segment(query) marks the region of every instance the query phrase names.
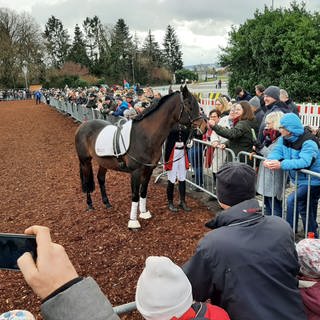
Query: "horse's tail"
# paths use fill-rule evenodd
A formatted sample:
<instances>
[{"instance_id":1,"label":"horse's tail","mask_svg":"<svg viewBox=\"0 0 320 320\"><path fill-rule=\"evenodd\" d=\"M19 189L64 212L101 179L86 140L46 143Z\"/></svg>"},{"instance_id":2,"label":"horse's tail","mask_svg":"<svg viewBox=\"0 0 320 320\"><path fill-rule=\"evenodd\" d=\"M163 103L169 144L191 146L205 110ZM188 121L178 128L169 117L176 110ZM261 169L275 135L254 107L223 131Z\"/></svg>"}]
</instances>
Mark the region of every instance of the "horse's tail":
<instances>
[{"instance_id":1,"label":"horse's tail","mask_svg":"<svg viewBox=\"0 0 320 320\"><path fill-rule=\"evenodd\" d=\"M82 191L85 193L90 193L94 191L95 189L94 177L93 172L91 161L90 163L86 163L84 164L80 163L80 176L82 187Z\"/></svg>"}]
</instances>

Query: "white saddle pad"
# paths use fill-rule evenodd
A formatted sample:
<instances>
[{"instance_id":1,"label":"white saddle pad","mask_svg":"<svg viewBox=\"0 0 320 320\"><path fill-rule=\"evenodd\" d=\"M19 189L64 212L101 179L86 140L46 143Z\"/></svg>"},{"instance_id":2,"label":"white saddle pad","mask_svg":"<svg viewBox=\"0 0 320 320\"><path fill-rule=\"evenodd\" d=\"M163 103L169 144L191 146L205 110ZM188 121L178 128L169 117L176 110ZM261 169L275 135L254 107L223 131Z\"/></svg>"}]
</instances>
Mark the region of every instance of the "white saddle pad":
<instances>
[{"instance_id":1,"label":"white saddle pad","mask_svg":"<svg viewBox=\"0 0 320 320\"><path fill-rule=\"evenodd\" d=\"M130 145L130 136L132 125L132 120L128 120L123 126L119 135L119 143L120 151L118 154L116 150L115 135L117 131L117 127L113 125L108 125L102 129L98 136L96 140L95 147L96 154L99 156L118 156L122 155L126 153Z\"/></svg>"}]
</instances>

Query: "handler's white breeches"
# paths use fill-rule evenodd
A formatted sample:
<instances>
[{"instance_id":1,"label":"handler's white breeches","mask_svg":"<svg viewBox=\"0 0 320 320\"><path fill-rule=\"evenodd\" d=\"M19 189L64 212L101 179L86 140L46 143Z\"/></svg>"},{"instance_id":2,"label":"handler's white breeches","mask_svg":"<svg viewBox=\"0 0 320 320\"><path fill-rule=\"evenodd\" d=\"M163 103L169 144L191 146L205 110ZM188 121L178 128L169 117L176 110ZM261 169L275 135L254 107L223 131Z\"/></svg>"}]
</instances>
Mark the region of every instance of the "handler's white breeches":
<instances>
[{"instance_id":1,"label":"handler's white breeches","mask_svg":"<svg viewBox=\"0 0 320 320\"><path fill-rule=\"evenodd\" d=\"M186 174L187 172L185 164L185 153L184 149L175 149L173 159L172 170L168 171L167 173L168 179L171 183L175 183L177 181L175 180L184 181L186 178Z\"/></svg>"}]
</instances>

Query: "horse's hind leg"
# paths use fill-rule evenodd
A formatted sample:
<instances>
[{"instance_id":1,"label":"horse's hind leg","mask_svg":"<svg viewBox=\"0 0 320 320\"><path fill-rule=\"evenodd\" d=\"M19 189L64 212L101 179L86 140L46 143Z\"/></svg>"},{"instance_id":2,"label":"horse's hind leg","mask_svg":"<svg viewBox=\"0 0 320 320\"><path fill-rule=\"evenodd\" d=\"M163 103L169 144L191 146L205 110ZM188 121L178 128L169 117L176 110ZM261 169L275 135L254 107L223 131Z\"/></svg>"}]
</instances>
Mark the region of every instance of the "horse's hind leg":
<instances>
[{"instance_id":1,"label":"horse's hind leg","mask_svg":"<svg viewBox=\"0 0 320 320\"><path fill-rule=\"evenodd\" d=\"M139 210L140 212L139 217L143 219L150 219L152 216L149 210L147 210L146 199L147 201L147 192L148 186L152 173L153 169L151 168L146 168L143 174L142 179L141 187L140 191L139 206Z\"/></svg>"},{"instance_id":2,"label":"horse's hind leg","mask_svg":"<svg viewBox=\"0 0 320 320\"><path fill-rule=\"evenodd\" d=\"M107 196L106 192L105 183L106 169L100 166L98 172L97 177L99 184L102 200L105 205L107 209L112 207Z\"/></svg>"},{"instance_id":3,"label":"horse's hind leg","mask_svg":"<svg viewBox=\"0 0 320 320\"><path fill-rule=\"evenodd\" d=\"M94 190L95 188L93 175L93 171L91 161L91 159L88 159L84 161L80 161L80 175L82 186L82 190L85 194L86 192L87 204L87 210L94 210L94 208L92 202L91 194Z\"/></svg>"}]
</instances>

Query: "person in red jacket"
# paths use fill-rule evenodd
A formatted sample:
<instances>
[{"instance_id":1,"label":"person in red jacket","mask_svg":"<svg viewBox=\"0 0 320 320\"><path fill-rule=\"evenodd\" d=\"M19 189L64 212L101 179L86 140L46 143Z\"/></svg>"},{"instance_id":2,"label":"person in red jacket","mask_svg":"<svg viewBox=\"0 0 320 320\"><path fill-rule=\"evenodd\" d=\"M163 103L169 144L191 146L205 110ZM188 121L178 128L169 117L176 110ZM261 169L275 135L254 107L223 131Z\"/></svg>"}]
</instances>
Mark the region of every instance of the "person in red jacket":
<instances>
[{"instance_id":1,"label":"person in red jacket","mask_svg":"<svg viewBox=\"0 0 320 320\"><path fill-rule=\"evenodd\" d=\"M191 284L181 268L170 260L168 257L160 256L151 256L146 259L145 267L138 280L137 285L135 298L137 309L146 320L187 320L199 318L217 320L230 320L226 311L219 307L208 303L198 303L193 301Z\"/></svg>"}]
</instances>

